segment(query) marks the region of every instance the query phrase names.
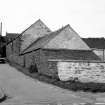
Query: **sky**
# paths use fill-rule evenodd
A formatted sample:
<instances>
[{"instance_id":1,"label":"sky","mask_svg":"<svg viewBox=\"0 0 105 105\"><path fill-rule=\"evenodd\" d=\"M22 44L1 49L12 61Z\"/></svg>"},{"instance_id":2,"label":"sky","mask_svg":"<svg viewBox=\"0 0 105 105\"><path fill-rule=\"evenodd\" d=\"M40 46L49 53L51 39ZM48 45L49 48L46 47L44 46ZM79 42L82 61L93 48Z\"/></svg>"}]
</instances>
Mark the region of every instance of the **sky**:
<instances>
[{"instance_id":1,"label":"sky","mask_svg":"<svg viewBox=\"0 0 105 105\"><path fill-rule=\"evenodd\" d=\"M6 32L15 33L20 33L30 26L33 23L39 19L40 19L53 31L58 29L68 24L82 37L105 37L105 0L0 0L0 21L2 21L3 27L3 34L4 36Z\"/></svg>"}]
</instances>

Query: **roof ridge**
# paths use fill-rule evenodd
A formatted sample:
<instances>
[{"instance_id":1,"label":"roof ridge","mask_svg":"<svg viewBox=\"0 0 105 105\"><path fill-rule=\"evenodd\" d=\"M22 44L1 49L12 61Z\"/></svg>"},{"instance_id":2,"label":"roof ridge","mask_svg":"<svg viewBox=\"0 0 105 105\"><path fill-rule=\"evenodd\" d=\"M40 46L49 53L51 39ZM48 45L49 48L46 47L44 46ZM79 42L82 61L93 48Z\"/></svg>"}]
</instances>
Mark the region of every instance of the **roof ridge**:
<instances>
[{"instance_id":1,"label":"roof ridge","mask_svg":"<svg viewBox=\"0 0 105 105\"><path fill-rule=\"evenodd\" d=\"M69 25L70 29L77 35L78 35L78 37L83 41L81 42L85 42L83 43L90 48L87 43L83 40L81 36ZM90 49L90 50L91 50L92 49Z\"/></svg>"},{"instance_id":2,"label":"roof ridge","mask_svg":"<svg viewBox=\"0 0 105 105\"><path fill-rule=\"evenodd\" d=\"M69 24L65 25L65 26L60 28L53 32L64 30L62 29L64 29L68 27L70 27L70 25Z\"/></svg>"},{"instance_id":3,"label":"roof ridge","mask_svg":"<svg viewBox=\"0 0 105 105\"><path fill-rule=\"evenodd\" d=\"M22 36L22 34L35 24L40 21L42 24L43 24L51 31L42 21L43 20L39 19L36 21L23 31L15 38L13 38L15 39L11 41L13 41L17 39L18 37Z\"/></svg>"},{"instance_id":4,"label":"roof ridge","mask_svg":"<svg viewBox=\"0 0 105 105\"><path fill-rule=\"evenodd\" d=\"M44 22L40 19L39 19L35 22L38 23L36 22L41 22L44 26L51 31L51 29L49 29L50 28L46 26L48 25L44 24Z\"/></svg>"},{"instance_id":5,"label":"roof ridge","mask_svg":"<svg viewBox=\"0 0 105 105\"><path fill-rule=\"evenodd\" d=\"M21 35L25 32L31 27L35 24L40 21L41 22L43 22L39 19L36 21L23 31L22 30Z\"/></svg>"},{"instance_id":6,"label":"roof ridge","mask_svg":"<svg viewBox=\"0 0 105 105\"><path fill-rule=\"evenodd\" d=\"M17 36L14 40L21 36L21 35L31 27L41 19L39 19L36 21L23 31Z\"/></svg>"}]
</instances>

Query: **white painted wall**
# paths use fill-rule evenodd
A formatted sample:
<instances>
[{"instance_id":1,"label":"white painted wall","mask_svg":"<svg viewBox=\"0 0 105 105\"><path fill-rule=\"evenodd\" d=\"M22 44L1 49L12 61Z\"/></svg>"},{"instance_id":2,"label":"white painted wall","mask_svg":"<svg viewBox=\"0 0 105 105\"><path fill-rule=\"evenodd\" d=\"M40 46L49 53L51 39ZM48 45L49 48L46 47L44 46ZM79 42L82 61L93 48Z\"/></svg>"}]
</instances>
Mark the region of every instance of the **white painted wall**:
<instances>
[{"instance_id":1,"label":"white painted wall","mask_svg":"<svg viewBox=\"0 0 105 105\"><path fill-rule=\"evenodd\" d=\"M82 82L94 82L105 83L105 63L91 63L75 62L58 62L57 65L58 71L58 75L60 79L60 80L65 81L76 78L76 77Z\"/></svg>"}]
</instances>

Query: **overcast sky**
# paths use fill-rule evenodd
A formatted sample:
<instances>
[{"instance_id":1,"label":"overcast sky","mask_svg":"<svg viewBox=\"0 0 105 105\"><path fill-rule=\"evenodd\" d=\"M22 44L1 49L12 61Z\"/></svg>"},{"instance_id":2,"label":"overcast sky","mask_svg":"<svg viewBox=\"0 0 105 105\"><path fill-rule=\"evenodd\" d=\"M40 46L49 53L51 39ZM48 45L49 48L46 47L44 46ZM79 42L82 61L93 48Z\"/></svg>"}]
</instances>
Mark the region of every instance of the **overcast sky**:
<instances>
[{"instance_id":1,"label":"overcast sky","mask_svg":"<svg viewBox=\"0 0 105 105\"><path fill-rule=\"evenodd\" d=\"M4 22L3 23L3 36L7 30L7 32L13 32L20 33L29 26L40 18L52 31L59 29L61 27L67 25L65 24L70 24L71 26L80 36L85 37L105 37L105 0L0 0L0 21Z\"/></svg>"}]
</instances>

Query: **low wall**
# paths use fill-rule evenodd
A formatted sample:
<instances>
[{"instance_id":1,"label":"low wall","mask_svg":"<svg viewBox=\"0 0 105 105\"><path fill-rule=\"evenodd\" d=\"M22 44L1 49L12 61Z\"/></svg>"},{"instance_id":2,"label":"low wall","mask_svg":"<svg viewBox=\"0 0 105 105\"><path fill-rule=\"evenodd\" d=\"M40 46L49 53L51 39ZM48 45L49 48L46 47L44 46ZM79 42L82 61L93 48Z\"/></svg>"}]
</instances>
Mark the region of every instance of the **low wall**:
<instances>
[{"instance_id":1,"label":"low wall","mask_svg":"<svg viewBox=\"0 0 105 105\"><path fill-rule=\"evenodd\" d=\"M60 79L60 80L65 81L76 78L78 78L79 81L84 82L92 82L105 83L105 63L95 63L79 62L63 62L59 61L61 62L57 62L58 75Z\"/></svg>"}]
</instances>

